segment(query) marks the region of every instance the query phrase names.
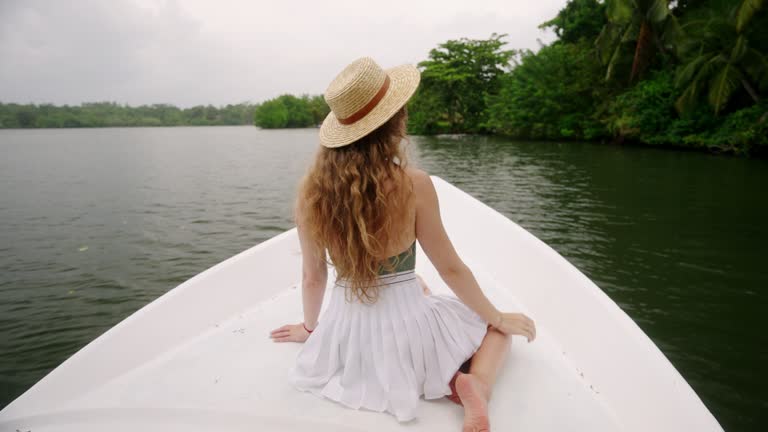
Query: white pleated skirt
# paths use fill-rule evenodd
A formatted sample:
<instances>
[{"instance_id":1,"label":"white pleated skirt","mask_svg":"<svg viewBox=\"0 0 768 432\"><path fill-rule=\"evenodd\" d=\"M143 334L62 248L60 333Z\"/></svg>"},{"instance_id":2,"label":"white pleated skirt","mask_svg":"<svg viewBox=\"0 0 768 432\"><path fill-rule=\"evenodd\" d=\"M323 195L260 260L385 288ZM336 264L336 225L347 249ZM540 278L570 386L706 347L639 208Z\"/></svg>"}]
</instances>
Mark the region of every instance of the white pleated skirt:
<instances>
[{"instance_id":1,"label":"white pleated skirt","mask_svg":"<svg viewBox=\"0 0 768 432\"><path fill-rule=\"evenodd\" d=\"M343 283L337 282L333 289L328 307L319 320L319 324L304 344L290 373L290 381L299 390L311 392L354 409L362 409L392 413L400 422L415 419L420 397L435 399L451 394L449 382L462 364L476 352L487 331L487 323L458 299L447 295L425 295L413 270L380 276L379 300L372 304L365 304L355 300L348 302Z\"/></svg>"}]
</instances>

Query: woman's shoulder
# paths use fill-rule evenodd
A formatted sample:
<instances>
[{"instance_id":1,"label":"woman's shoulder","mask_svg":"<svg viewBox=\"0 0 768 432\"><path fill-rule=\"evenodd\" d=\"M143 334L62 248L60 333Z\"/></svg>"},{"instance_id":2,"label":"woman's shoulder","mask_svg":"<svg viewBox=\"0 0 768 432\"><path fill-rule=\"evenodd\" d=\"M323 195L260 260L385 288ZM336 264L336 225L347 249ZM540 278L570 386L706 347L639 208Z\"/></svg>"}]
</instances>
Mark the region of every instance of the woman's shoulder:
<instances>
[{"instance_id":1,"label":"woman's shoulder","mask_svg":"<svg viewBox=\"0 0 768 432\"><path fill-rule=\"evenodd\" d=\"M423 169L407 167L406 170L407 174L411 180L413 187L413 192L417 209L426 206L431 207L435 205L436 201L436 191L430 175Z\"/></svg>"},{"instance_id":2,"label":"woman's shoulder","mask_svg":"<svg viewBox=\"0 0 768 432\"><path fill-rule=\"evenodd\" d=\"M421 169L413 167L406 167L405 171L412 181L416 189L419 189L431 183L431 179L428 173Z\"/></svg>"}]
</instances>

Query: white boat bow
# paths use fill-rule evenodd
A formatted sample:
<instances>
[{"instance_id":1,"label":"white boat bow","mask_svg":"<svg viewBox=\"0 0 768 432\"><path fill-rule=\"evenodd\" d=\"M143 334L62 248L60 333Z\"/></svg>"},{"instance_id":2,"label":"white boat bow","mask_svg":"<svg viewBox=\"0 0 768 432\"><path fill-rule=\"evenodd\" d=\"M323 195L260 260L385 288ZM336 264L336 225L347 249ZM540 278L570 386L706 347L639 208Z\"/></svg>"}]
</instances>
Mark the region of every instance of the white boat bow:
<instances>
[{"instance_id":1,"label":"white boat bow","mask_svg":"<svg viewBox=\"0 0 768 432\"><path fill-rule=\"evenodd\" d=\"M286 377L300 345L274 343L268 337L269 330L287 322L301 322L300 281L300 250L295 228L241 253L202 272L143 307L75 353L0 412L0 431L200 431L204 430L355 431L441 431L461 429L462 409L447 400L421 402L418 420L401 424L388 414L353 410L292 388ZM639 327L587 277L544 243L502 215L439 178L432 177L440 199L442 217L451 239L489 297L503 310L527 312L537 323L538 335L534 344L516 336L490 405L491 426L498 431L723 431L718 423L684 379ZM421 249L417 247L417 270L435 292L449 292Z\"/></svg>"}]
</instances>

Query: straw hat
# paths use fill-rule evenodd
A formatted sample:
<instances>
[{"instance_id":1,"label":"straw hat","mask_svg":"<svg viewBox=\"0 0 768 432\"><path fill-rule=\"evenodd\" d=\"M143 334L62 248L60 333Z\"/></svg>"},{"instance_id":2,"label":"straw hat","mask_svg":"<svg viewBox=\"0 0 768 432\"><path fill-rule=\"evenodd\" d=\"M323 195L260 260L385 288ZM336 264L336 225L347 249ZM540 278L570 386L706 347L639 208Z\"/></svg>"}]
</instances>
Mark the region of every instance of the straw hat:
<instances>
[{"instance_id":1,"label":"straw hat","mask_svg":"<svg viewBox=\"0 0 768 432\"><path fill-rule=\"evenodd\" d=\"M325 91L324 97L331 110L323 122L319 134L321 144L326 147L333 148L349 144L368 134L392 118L414 93L420 81L420 72L415 66L407 64L384 70L371 57L363 57L356 60L343 69L334 79Z\"/></svg>"}]
</instances>

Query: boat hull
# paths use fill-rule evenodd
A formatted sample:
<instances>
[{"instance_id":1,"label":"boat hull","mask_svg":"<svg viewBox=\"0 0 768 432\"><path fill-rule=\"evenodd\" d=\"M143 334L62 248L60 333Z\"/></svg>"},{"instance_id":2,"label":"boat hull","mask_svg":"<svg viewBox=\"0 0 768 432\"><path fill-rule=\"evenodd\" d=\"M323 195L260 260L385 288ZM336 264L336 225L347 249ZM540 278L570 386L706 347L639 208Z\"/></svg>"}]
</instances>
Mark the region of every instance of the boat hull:
<instances>
[{"instance_id":1,"label":"boat hull","mask_svg":"<svg viewBox=\"0 0 768 432\"><path fill-rule=\"evenodd\" d=\"M300 347L296 344L274 344L268 337L269 330L285 323L301 321L300 281L301 271L300 249L294 228L214 266L178 286L123 320L73 355L0 412L0 430L66 431L125 430L239 430L390 431L407 429L431 431L459 429L462 409L446 400L422 402L417 420L400 425L391 415L353 410L289 387L287 373ZM587 277L544 243L507 218L438 177L433 177L446 230L460 255L470 267L488 296L503 310L527 312L537 322L538 338L531 344L516 336L489 408L494 430L579 431L719 431L723 430L685 380L639 327ZM450 292L418 246L417 271L436 293Z\"/></svg>"}]
</instances>

